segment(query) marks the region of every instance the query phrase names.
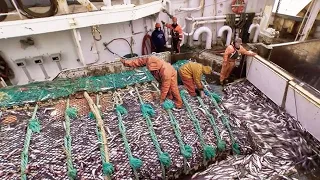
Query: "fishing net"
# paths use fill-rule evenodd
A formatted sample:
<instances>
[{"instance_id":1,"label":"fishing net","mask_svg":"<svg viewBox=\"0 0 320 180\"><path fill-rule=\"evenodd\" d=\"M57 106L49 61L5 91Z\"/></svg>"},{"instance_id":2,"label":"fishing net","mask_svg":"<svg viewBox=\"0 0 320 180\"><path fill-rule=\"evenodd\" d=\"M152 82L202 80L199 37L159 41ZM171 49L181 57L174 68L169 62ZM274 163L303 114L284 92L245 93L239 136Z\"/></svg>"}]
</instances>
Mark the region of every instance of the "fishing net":
<instances>
[{"instance_id":1,"label":"fishing net","mask_svg":"<svg viewBox=\"0 0 320 180\"><path fill-rule=\"evenodd\" d=\"M26 111L20 112L9 111L2 113L0 127L0 167L1 177L5 179L20 179L20 174L19 174L21 158L20 154L23 147L25 135L25 130L28 124L24 120L25 117L29 118L28 112Z\"/></svg>"},{"instance_id":2,"label":"fishing net","mask_svg":"<svg viewBox=\"0 0 320 180\"><path fill-rule=\"evenodd\" d=\"M36 133L32 134L31 139L29 150L29 160L26 172L27 176L27 179L49 179L55 177L59 179L68 179L66 172L65 160L66 156L64 152L63 143L64 145L64 136L65 132L64 127L64 123L61 121L56 121L52 119L49 113L51 111L45 111L46 106L38 110L37 116L40 120L41 129L41 133ZM25 118L25 122L29 119Z\"/></svg>"},{"instance_id":3,"label":"fishing net","mask_svg":"<svg viewBox=\"0 0 320 180\"><path fill-rule=\"evenodd\" d=\"M41 82L32 83L27 85L19 86L8 87L0 90L3 95L2 99L0 102L0 107L8 107L41 101L45 101L51 99L55 99L68 96L74 94L79 91L85 91L92 92L105 91L119 88L123 88L129 85L146 82L153 81L154 79L150 72L145 68L140 68L135 70L122 72L115 74L109 74L101 76L95 76L83 77L75 79L61 79L49 82Z\"/></svg>"},{"instance_id":4,"label":"fishing net","mask_svg":"<svg viewBox=\"0 0 320 180\"><path fill-rule=\"evenodd\" d=\"M145 179L178 178L185 174L191 173L233 153L232 148L233 142L221 120L221 114L214 111L217 107L213 104L208 96L202 101L195 97L191 97L186 93L183 98L185 106L179 110L172 109L166 106L165 110L159 103L159 90L153 82L154 78L145 68L141 68L116 73L82 77L81 73L73 76L73 79L58 79L52 82L39 82L26 85L7 88L1 91L2 96L1 106L9 107L15 105L12 109L5 111L1 117L1 146L0 153L5 163L13 162L8 166L1 164L0 169L1 174L4 179L16 178L20 176L24 179L53 179L57 177L61 179L97 179L107 175L114 179ZM230 119L230 126L235 136L240 135L247 137L244 127ZM249 153L247 147L251 146L250 138L236 139L235 140L240 146L241 153ZM88 92L91 99L97 106L94 114L85 97L83 91ZM226 148L218 149L218 141L217 134L226 144ZM214 117L217 124L213 125L208 117L208 113ZM101 114L103 124L98 124L97 113ZM179 61L174 67L179 67L188 61ZM107 141L107 148L104 148L104 134ZM40 133L35 132L35 127L40 127ZM36 101L40 108L33 108ZM105 133L100 129L101 125L105 129ZM214 134L214 125L218 133ZM88 71L83 71L86 76ZM41 126L36 126L36 121ZM178 89L183 90L182 85ZM23 151L23 157L19 156Z\"/></svg>"},{"instance_id":5,"label":"fishing net","mask_svg":"<svg viewBox=\"0 0 320 180\"><path fill-rule=\"evenodd\" d=\"M66 97L80 91L94 92L98 92L112 90L119 88L123 88L129 85L153 81L154 79L150 72L145 67L132 70L128 70L131 68L126 68L119 62L115 62L111 63L107 63L98 65L94 65L89 67L63 71L57 77L54 81L36 82L25 85L17 86L12 86L0 89L0 107L6 107L19 106L28 103L32 103L65 97ZM156 53L151 56L156 56L166 61L169 61L170 53L166 52L162 53ZM152 55L142 56L143 57L148 57Z\"/></svg>"},{"instance_id":6,"label":"fishing net","mask_svg":"<svg viewBox=\"0 0 320 180\"><path fill-rule=\"evenodd\" d=\"M150 133L148 129L148 125L141 112L141 105L137 93L132 86L116 91L121 96L121 101L116 101L114 97L114 93L107 92L103 93L91 93L90 96L95 103L97 99L97 95L99 95L99 105L102 115L108 143L108 152L114 171L110 178L115 179L129 179L135 177L126 151L125 146L119 127L119 120L115 108L115 104L120 102L129 113L122 116L124 126L126 130L126 137L133 156L142 161L142 166L136 170L138 177L142 179L161 179L163 175L158 155L155 147L151 139ZM158 93L152 84L146 83L137 86L139 93L144 103L149 103L155 112L155 116L151 117L152 124L161 149L169 155L171 162L169 166L165 168L165 176L171 179L178 178L187 173L191 173L204 166L203 148L199 142L199 137L193 125L185 108L178 111L172 110L172 113L179 125L182 139L186 145L189 145L192 150L192 157L188 159L184 160L172 125L170 122L170 117L160 105ZM28 179L35 179L60 177L58 179L68 179L66 160L66 154L64 142L66 123L63 121L56 121L57 112L61 110L60 120L64 119L64 112L66 108L66 100L62 99L53 101L52 105L47 106L43 106L38 110L37 115L41 125L41 129L40 133L32 133L29 151L29 159L26 173ZM101 151L99 148L100 142L97 136L96 121L89 115L90 109L86 100L81 93L77 93L70 97L70 107L76 108L78 112L76 118L70 118L71 153L72 164L76 171L76 178L95 179L102 178L103 174ZM11 125L14 129L8 130L9 125L2 122L2 137L10 138L9 133L16 133L14 137L20 144L15 153L10 158L16 158L16 162L11 160L10 162L15 162L15 166L3 166L4 178L19 177L20 167L19 156L22 150L26 124L31 115L32 109L27 110L10 110L16 114L22 114L14 119L11 114L3 114L2 119L6 122L13 121L17 123ZM195 114L199 121L206 144L216 148L216 138L213 134L212 128L208 120L202 110L198 108L199 106L197 99L187 95L186 97ZM217 151L215 158L207 161L208 164L222 158L231 153L231 142L228 136L222 135L223 140L227 142L227 149L224 151ZM7 154L18 144L7 141L0 153L0 154ZM214 108L209 99L205 99L204 102L208 109ZM252 142L244 141L240 143L240 147L249 147ZM218 130L223 133L225 129L222 124L218 124ZM234 132L242 131L241 127L233 126Z\"/></svg>"},{"instance_id":7,"label":"fishing net","mask_svg":"<svg viewBox=\"0 0 320 180\"><path fill-rule=\"evenodd\" d=\"M185 173L185 165L188 172L190 173L204 166L203 148L200 143L197 133L193 125L185 108L178 111L173 110L172 112L179 125L180 132L184 143L191 146L193 156L185 161L180 151L179 142L178 142L169 116L159 104L159 99L155 97L155 92L150 86L142 85L138 89L144 102L150 104L155 111L155 115L151 119L153 127L162 151L170 154L171 165L166 168L166 177L173 179L180 177ZM137 172L140 179L162 179L162 174L161 165L145 119L141 113L141 107L137 93L131 89L122 89L121 94L123 102L122 106L129 112L122 117L126 130L126 134L133 156L141 159L143 163L141 168ZM118 119L115 111L111 112L104 111L104 118L104 124L110 128L111 134L109 138L110 158L115 167L115 171L111 178L116 179L129 179L135 176L130 166L127 154L124 148L124 144L121 138L118 126ZM208 146L216 147L216 138L213 134L212 128L208 120L199 107L199 103L196 98L187 95L187 98L198 119L203 133L204 140ZM227 143L227 149L216 154L215 158L206 162L209 164L215 160L225 158L228 154L232 153L231 148L231 142L229 136L223 132L223 138ZM242 141L240 147L250 147L251 141L246 142ZM214 106L210 104L210 100L206 98L205 103L208 108L214 109ZM244 131L243 127L232 126L234 131ZM221 123L217 126L220 132L226 130ZM246 148L240 150L244 153L249 153Z\"/></svg>"}]
</instances>

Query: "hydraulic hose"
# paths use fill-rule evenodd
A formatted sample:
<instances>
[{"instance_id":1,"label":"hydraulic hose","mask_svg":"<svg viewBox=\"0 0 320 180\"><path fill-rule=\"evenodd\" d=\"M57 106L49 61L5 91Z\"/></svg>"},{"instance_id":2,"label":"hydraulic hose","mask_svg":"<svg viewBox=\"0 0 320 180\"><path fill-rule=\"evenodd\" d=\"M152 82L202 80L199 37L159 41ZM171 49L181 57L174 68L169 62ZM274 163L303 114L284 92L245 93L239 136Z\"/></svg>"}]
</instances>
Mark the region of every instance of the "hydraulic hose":
<instances>
[{"instance_id":1,"label":"hydraulic hose","mask_svg":"<svg viewBox=\"0 0 320 180\"><path fill-rule=\"evenodd\" d=\"M5 1L4 0L0 0L0 13L8 13L8 7ZM4 20L7 16L8 15L3 15L5 16L0 16L0 22Z\"/></svg>"},{"instance_id":2,"label":"hydraulic hose","mask_svg":"<svg viewBox=\"0 0 320 180\"><path fill-rule=\"evenodd\" d=\"M112 51L108 48L108 45L112 43L113 41L118 40L122 40L126 41L130 48L130 52L132 56L133 54L132 42L131 44L127 39L123 38L117 38L113 39L107 43L105 41L103 44L105 48L104 50L108 50L109 52L122 58L123 57L118 54Z\"/></svg>"},{"instance_id":3,"label":"hydraulic hose","mask_svg":"<svg viewBox=\"0 0 320 180\"><path fill-rule=\"evenodd\" d=\"M22 2L22 0L16 0L17 4L22 11L28 15L27 17L30 18L39 18L48 17L52 16L56 14L58 10L58 5L57 0L50 0L50 6L49 10L45 11L47 12L39 13L35 12L26 7Z\"/></svg>"},{"instance_id":4,"label":"hydraulic hose","mask_svg":"<svg viewBox=\"0 0 320 180\"><path fill-rule=\"evenodd\" d=\"M142 46L142 55L147 55L152 53L152 45L151 36L148 34L146 34L143 39ZM150 43L147 42L149 41ZM149 51L150 48L150 53Z\"/></svg>"}]
</instances>

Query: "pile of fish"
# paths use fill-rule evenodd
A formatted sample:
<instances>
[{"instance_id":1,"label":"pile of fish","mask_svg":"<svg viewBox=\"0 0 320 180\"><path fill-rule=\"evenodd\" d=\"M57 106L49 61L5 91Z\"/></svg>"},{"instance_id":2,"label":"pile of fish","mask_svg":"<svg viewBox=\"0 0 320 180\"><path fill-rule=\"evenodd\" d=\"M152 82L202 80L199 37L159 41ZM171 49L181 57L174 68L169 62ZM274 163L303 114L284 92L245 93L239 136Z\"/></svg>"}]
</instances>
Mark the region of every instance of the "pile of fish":
<instances>
[{"instance_id":1,"label":"pile of fish","mask_svg":"<svg viewBox=\"0 0 320 180\"><path fill-rule=\"evenodd\" d=\"M230 85L225 88L225 95L222 104L228 112L231 122L237 122L236 126L243 124L248 127L248 131L254 143L253 147L253 153L245 155L229 156L226 159L211 165L204 171L196 173L193 177L193 179L285 179L299 179L307 177L311 179L320 179L319 173L318 176L313 172L319 172L319 168L320 163L319 158L319 143L304 131L300 123L282 110L247 81L243 81Z\"/></svg>"},{"instance_id":2,"label":"pile of fish","mask_svg":"<svg viewBox=\"0 0 320 180\"><path fill-rule=\"evenodd\" d=\"M226 142L227 148L224 152L217 152L215 158L208 162L209 168L193 175L192 179L247 179L298 178L297 174L305 171L312 172L319 164L319 143L306 133L298 121L288 115L255 88L247 81L231 84L225 88L225 95L220 107L229 118L231 129L236 141L240 146L241 155L232 154L230 137L209 97L204 98L203 101L206 107L214 117L221 137ZM99 106L101 110L107 138L110 161L115 167L111 179L130 179L135 177L125 150L122 136L119 129L118 118L114 108L117 102L127 109L128 113L122 117L126 132L127 139L133 156L143 161L141 168L137 170L137 174L140 179L162 179L162 172L157 152L151 138L146 121L141 112L141 105L135 88L129 87L111 92L100 94ZM41 132L32 134L29 150L29 160L26 171L28 179L68 179L67 173L66 154L64 145L65 125L63 114L64 114L66 100L56 100L54 104L41 105L37 113L41 125ZM186 108L171 110L179 124L183 141L192 147L192 157L185 162L180 152L180 148L167 112L160 106L158 91L150 84L137 85L138 92L144 103L150 104L155 111L155 116L150 118L162 151L169 153L172 163L165 170L167 179L175 179L181 177L186 166L190 174L204 168L203 161L203 150L194 127ZM90 109L87 102L81 92L70 98L70 106L78 108L78 116L71 120L70 134L72 139L71 152L73 166L77 169L77 179L103 179L101 158L98 138L96 132L96 121L88 116ZM21 155L23 147L27 125L27 121L31 118L32 110L8 110L1 114L0 128L0 179L18 179L20 175ZM197 98L187 95L187 99L200 124L205 143L216 148L217 139L214 134L213 129L205 113L205 109L200 104ZM91 94L92 99L96 102L96 94ZM113 98L114 93L122 99ZM208 89L215 89L210 84Z\"/></svg>"},{"instance_id":3,"label":"pile of fish","mask_svg":"<svg viewBox=\"0 0 320 180\"><path fill-rule=\"evenodd\" d=\"M8 111L2 113L0 129L0 177L4 179L19 179L20 175L19 173L20 169L21 159L20 155L24 144L25 134L25 130L27 126L26 120L24 122L24 117L32 116L26 112L22 112ZM17 120L9 125L4 126L2 123L7 116L15 116Z\"/></svg>"},{"instance_id":4,"label":"pile of fish","mask_svg":"<svg viewBox=\"0 0 320 180\"><path fill-rule=\"evenodd\" d=\"M65 107L65 100L57 100L56 104L41 106L37 113L41 126L41 133L33 133L29 149L29 160L26 172L28 179L68 179L67 173L66 154L64 145L65 127L63 115ZM158 92L151 84L137 86L140 95L145 103L149 103L155 111L155 116L151 118L156 135L163 152L169 153L172 163L166 170L166 178L173 179L180 177L184 172L184 164L191 173L203 167L203 152L198 136L185 108L172 111L179 124L184 143L192 146L192 156L185 164L167 112L160 106ZM71 152L73 165L77 170L77 179L103 179L102 172L102 163L100 155L99 142L96 133L96 121L88 116L90 109L83 95L78 94L70 98L70 106L78 108L78 117L71 120L70 134L72 139L72 147ZM121 104L127 109L128 114L123 116L123 120L126 130L126 134L133 156L141 159L143 163L141 168L136 171L140 179L162 179L162 173L159 159L148 129L146 121L142 115L138 95L133 87L115 91L121 96ZM27 120L31 118L32 110L9 110L1 116L0 145L0 174L3 179L17 179L20 175L20 155L23 148ZM124 147L124 143L118 125L118 118L114 108L115 102L111 93L100 94L100 105L108 142L110 161L114 166L114 172L110 178L115 179L127 179L134 178L134 174ZM216 147L216 140L211 125L197 99L188 95L187 99L200 123L204 138L206 144ZM230 121L234 135L241 148L241 153L248 154L252 153L252 141L245 126L236 121ZM226 151L216 153L216 157L209 164L224 158L228 155L232 154L230 138L208 97L203 100L215 118L221 136L227 145ZM8 125L3 123L4 119L11 114L17 117L17 121ZM91 94L92 99L96 101L96 94Z\"/></svg>"},{"instance_id":5,"label":"pile of fish","mask_svg":"<svg viewBox=\"0 0 320 180\"><path fill-rule=\"evenodd\" d=\"M43 179L55 177L59 179L68 179L66 173L67 169L65 165L66 157L64 150L64 137L65 133L63 121L56 121L52 120L51 116L47 112L46 108L40 108L38 111L37 116L41 121L41 133L33 133L31 137L31 141L29 149L29 161L27 167L27 179ZM25 122L30 119L24 118ZM22 133L26 133L23 130Z\"/></svg>"},{"instance_id":6,"label":"pile of fish","mask_svg":"<svg viewBox=\"0 0 320 180\"><path fill-rule=\"evenodd\" d=\"M134 89L125 89L121 91L121 96L123 100L123 105L128 111L128 115L124 116L123 119L127 132L127 137L134 157L138 157L144 162L138 173L140 179L162 179L160 163L154 146L151 139L146 122L141 113L138 96ZM169 179L177 178L183 174L184 167L183 158L180 152L178 143L176 138L168 115L160 105L157 94L151 86L142 86L138 88L144 102L151 104L155 111L155 116L151 118L159 142L163 151L169 153L172 161L171 166L166 169L166 174ZM128 158L125 152L123 143L118 126L118 119L115 112L106 112L104 122L109 127L112 134L109 138L110 160L115 164L116 170L112 177L115 179L129 179L134 176L130 167ZM187 160L187 166L190 171L194 171L203 166L203 154L199 139L192 122L189 117L185 108L178 110L173 110L174 115L179 124L182 137L184 142L192 147L193 155L191 159ZM187 98L200 123L205 142L210 145L216 147L216 138L213 133L213 130L204 112L196 98L189 96ZM230 148L231 142L227 132L218 117L216 120L221 134L227 143L227 151L216 154L216 159L231 153ZM239 142L243 152L248 151L247 147L251 147L251 142L246 139ZM239 127L233 130L235 134L241 133L245 135L246 129L243 127ZM215 108L210 102L208 97L204 102L211 109Z\"/></svg>"}]
</instances>

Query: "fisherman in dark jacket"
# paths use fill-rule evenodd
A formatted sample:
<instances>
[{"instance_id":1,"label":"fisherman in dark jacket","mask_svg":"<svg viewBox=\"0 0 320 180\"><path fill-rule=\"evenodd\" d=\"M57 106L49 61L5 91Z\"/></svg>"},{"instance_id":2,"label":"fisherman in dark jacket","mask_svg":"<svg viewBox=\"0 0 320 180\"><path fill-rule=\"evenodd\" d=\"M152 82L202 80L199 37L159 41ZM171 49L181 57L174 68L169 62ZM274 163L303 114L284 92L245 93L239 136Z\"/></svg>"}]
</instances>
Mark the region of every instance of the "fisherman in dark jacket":
<instances>
[{"instance_id":1,"label":"fisherman in dark jacket","mask_svg":"<svg viewBox=\"0 0 320 180\"><path fill-rule=\"evenodd\" d=\"M156 23L155 25L155 29L152 34L151 41L152 39L152 44L153 44L157 53L162 52L164 52L165 48L165 42L166 44L164 32L161 30L161 26L160 23Z\"/></svg>"}]
</instances>

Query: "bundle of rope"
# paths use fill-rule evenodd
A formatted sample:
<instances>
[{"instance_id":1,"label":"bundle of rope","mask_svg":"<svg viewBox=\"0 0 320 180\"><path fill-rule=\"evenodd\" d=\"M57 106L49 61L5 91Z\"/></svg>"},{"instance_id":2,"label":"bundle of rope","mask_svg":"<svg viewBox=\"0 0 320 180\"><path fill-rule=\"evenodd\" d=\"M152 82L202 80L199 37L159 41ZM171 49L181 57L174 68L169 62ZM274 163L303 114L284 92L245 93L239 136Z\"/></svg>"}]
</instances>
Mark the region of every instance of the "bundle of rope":
<instances>
[{"instance_id":1,"label":"bundle of rope","mask_svg":"<svg viewBox=\"0 0 320 180\"><path fill-rule=\"evenodd\" d=\"M242 39L243 43L247 43L249 39L249 35L248 31L250 26L252 23L255 16L255 13L245 13L247 14L247 18L241 30L240 37L242 37Z\"/></svg>"},{"instance_id":2,"label":"bundle of rope","mask_svg":"<svg viewBox=\"0 0 320 180\"><path fill-rule=\"evenodd\" d=\"M26 170L28 162L28 153L31 139L32 133L36 132L39 133L40 133L40 124L37 118L36 117L36 113L38 109L38 105L36 105L33 112L32 117L29 121L25 138L23 150L21 154L21 178L22 180L26 180L27 178L26 174Z\"/></svg>"},{"instance_id":3,"label":"bundle of rope","mask_svg":"<svg viewBox=\"0 0 320 180\"><path fill-rule=\"evenodd\" d=\"M154 49L151 39L151 37L148 33L144 36L142 44L142 55L146 55L151 54Z\"/></svg>"},{"instance_id":4,"label":"bundle of rope","mask_svg":"<svg viewBox=\"0 0 320 180\"><path fill-rule=\"evenodd\" d=\"M241 28L239 29L243 28L243 27L246 23L246 18L247 14L245 13L241 13L240 16L240 20L237 22L235 22L235 27L237 28Z\"/></svg>"},{"instance_id":5,"label":"bundle of rope","mask_svg":"<svg viewBox=\"0 0 320 180\"><path fill-rule=\"evenodd\" d=\"M226 20L225 25L227 25L231 27L232 29L233 31L235 27L235 22L236 24L235 19L235 14L227 14L226 16Z\"/></svg>"},{"instance_id":6,"label":"bundle of rope","mask_svg":"<svg viewBox=\"0 0 320 180\"><path fill-rule=\"evenodd\" d=\"M153 127L152 122L150 118L151 115L151 117L155 115L155 112L151 105L147 104L144 103L141 97L137 88L136 86L135 89L138 96L141 106L141 110L144 118L145 118L150 135L153 143L157 152L160 163L161 168L162 172L162 178L166 180L166 176L165 167L169 167L171 164L171 159L169 153L165 152L163 152L161 148Z\"/></svg>"},{"instance_id":7,"label":"bundle of rope","mask_svg":"<svg viewBox=\"0 0 320 180\"><path fill-rule=\"evenodd\" d=\"M110 179L110 175L114 172L114 168L112 163L109 162L109 156L107 143L107 139L104 127L104 124L99 110L98 105L94 104L93 100L92 99L87 92L84 92L84 96L88 102L90 109L93 115L94 119L96 119L97 128L96 129L96 133L98 138L98 142L100 142L100 154L102 162L102 171L104 176L108 176L104 178L106 179ZM97 96L97 102L99 102L99 96Z\"/></svg>"},{"instance_id":8,"label":"bundle of rope","mask_svg":"<svg viewBox=\"0 0 320 180\"><path fill-rule=\"evenodd\" d=\"M205 85L204 84L205 90L207 95L209 95L211 101L215 107L216 109L219 114L218 116L219 116L222 122L227 129L231 140L232 142L232 149L235 154L240 154L240 148L238 142L237 144L234 137L229 122L228 117L225 116L220 107L218 103L219 102L221 101L220 97L216 94L212 92L211 93Z\"/></svg>"},{"instance_id":9,"label":"bundle of rope","mask_svg":"<svg viewBox=\"0 0 320 180\"><path fill-rule=\"evenodd\" d=\"M131 149L129 145L128 140L126 134L126 129L123 121L122 116L127 114L127 110L121 105L117 103L117 104L115 109L118 117L118 124L120 132L121 133L123 142L124 142L125 150L128 156L129 162L130 165L133 170L135 177L138 180L139 178L137 171L142 165L143 163L141 159L133 157ZM121 97L119 95L118 98L118 102L122 101Z\"/></svg>"},{"instance_id":10,"label":"bundle of rope","mask_svg":"<svg viewBox=\"0 0 320 180\"><path fill-rule=\"evenodd\" d=\"M186 94L187 94L186 90L182 90L181 92L180 90L180 94L183 102L186 107L188 113L192 121L198 136L200 141L200 143L203 149L204 163L206 165L208 160L209 160L215 157L216 153L216 152L215 148L210 145L205 144L205 140L204 139L199 121L196 117L189 104L186 98Z\"/></svg>"},{"instance_id":11,"label":"bundle of rope","mask_svg":"<svg viewBox=\"0 0 320 180\"><path fill-rule=\"evenodd\" d=\"M35 12L31 10L23 4L22 0L16 0L18 6L21 11L25 13L24 15L29 18L36 18L49 17L55 15L58 11L58 5L57 0L50 0L50 8L46 11L42 13Z\"/></svg>"},{"instance_id":12,"label":"bundle of rope","mask_svg":"<svg viewBox=\"0 0 320 180\"><path fill-rule=\"evenodd\" d=\"M171 110L172 109L174 108L174 103L170 100L166 100L163 105L163 107L167 112L169 115L170 120L171 124L173 127L176 138L177 138L180 149L181 155L183 156L184 160L184 172L187 173L188 171L186 161L186 159L188 159L192 157L192 147L189 145L184 143L178 122L174 116Z\"/></svg>"},{"instance_id":13,"label":"bundle of rope","mask_svg":"<svg viewBox=\"0 0 320 180\"><path fill-rule=\"evenodd\" d=\"M72 147L71 146L71 142L72 140L70 134L70 118L75 118L77 115L77 110L74 108L70 108L69 105L69 99L67 99L65 115L65 127L66 135L65 133L64 143L67 160L67 168L68 172L67 173L69 178L72 179L76 179L77 174L77 170L76 169L73 165L71 151Z\"/></svg>"},{"instance_id":14,"label":"bundle of rope","mask_svg":"<svg viewBox=\"0 0 320 180\"><path fill-rule=\"evenodd\" d=\"M14 78L14 73L13 71L5 60L1 55L0 53L0 78L1 76L4 80L8 80ZM0 5L1 7L1 3ZM0 17L1 19L1 15Z\"/></svg>"},{"instance_id":15,"label":"bundle of rope","mask_svg":"<svg viewBox=\"0 0 320 180\"><path fill-rule=\"evenodd\" d=\"M205 111L206 115L208 118L210 123L213 128L215 135L217 139L217 147L219 151L224 151L226 147L226 145L225 141L222 140L214 118L212 114L209 112L204 103L201 97L197 96L197 98L200 104Z\"/></svg>"}]
</instances>

